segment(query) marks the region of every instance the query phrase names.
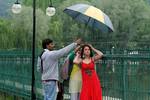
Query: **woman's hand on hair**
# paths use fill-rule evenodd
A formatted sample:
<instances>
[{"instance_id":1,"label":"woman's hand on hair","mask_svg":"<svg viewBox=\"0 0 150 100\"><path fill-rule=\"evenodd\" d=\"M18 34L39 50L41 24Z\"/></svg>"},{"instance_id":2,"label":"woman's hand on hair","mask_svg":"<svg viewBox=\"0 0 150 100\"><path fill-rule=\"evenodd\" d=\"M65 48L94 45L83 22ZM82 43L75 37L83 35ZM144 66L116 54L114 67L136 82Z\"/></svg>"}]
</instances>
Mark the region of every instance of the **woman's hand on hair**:
<instances>
[{"instance_id":1,"label":"woman's hand on hair","mask_svg":"<svg viewBox=\"0 0 150 100\"><path fill-rule=\"evenodd\" d=\"M91 44L87 44L92 48L90 49L94 50L94 48Z\"/></svg>"}]
</instances>

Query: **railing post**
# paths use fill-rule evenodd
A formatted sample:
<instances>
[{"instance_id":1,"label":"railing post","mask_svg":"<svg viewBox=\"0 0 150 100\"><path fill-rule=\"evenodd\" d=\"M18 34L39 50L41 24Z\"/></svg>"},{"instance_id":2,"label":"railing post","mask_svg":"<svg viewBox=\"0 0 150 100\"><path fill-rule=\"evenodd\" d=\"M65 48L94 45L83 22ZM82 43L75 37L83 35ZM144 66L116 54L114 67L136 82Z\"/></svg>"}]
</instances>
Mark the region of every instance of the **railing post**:
<instances>
[{"instance_id":1,"label":"railing post","mask_svg":"<svg viewBox=\"0 0 150 100\"><path fill-rule=\"evenodd\" d=\"M112 60L112 71L115 72L115 65L114 67L115 60ZM113 57L114 55L114 45L111 50L111 53Z\"/></svg>"},{"instance_id":2,"label":"railing post","mask_svg":"<svg viewBox=\"0 0 150 100\"><path fill-rule=\"evenodd\" d=\"M17 100L17 98L14 94L14 100Z\"/></svg>"},{"instance_id":3,"label":"railing post","mask_svg":"<svg viewBox=\"0 0 150 100\"><path fill-rule=\"evenodd\" d=\"M123 65L123 100L127 100L127 98L126 91L127 93L126 88L127 88L126 85L127 81L126 83L126 70L127 66L126 68L127 64L127 63L125 59L124 58L122 59ZM126 57L127 54L127 50L124 50L124 54Z\"/></svg>"}]
</instances>

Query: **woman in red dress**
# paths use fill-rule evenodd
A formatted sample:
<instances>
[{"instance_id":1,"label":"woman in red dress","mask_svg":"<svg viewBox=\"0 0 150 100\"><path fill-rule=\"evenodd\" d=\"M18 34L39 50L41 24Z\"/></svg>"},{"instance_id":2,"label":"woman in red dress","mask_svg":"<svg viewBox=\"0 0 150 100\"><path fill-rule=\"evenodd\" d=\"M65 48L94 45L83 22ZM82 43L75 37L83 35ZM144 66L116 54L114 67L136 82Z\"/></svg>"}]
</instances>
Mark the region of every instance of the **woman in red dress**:
<instances>
[{"instance_id":1,"label":"woman in red dress","mask_svg":"<svg viewBox=\"0 0 150 100\"><path fill-rule=\"evenodd\" d=\"M96 72L94 66L95 68L95 61L100 60L98 59L102 58L103 54L102 52L96 49L90 45L84 45L82 48L81 52L81 56L79 55L78 54L74 60L74 63L79 64L80 64L81 68L82 76L82 87L80 96L80 100L102 100L102 91L99 79ZM92 51L96 52L95 53L95 54L93 57Z\"/></svg>"}]
</instances>

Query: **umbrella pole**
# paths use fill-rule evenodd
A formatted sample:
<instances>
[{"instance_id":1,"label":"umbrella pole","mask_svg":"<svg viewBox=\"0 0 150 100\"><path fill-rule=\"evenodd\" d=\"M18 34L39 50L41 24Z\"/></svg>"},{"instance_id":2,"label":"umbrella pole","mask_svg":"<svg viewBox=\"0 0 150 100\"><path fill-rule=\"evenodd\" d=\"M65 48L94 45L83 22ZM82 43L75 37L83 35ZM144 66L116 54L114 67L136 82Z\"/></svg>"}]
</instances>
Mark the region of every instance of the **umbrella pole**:
<instances>
[{"instance_id":1,"label":"umbrella pole","mask_svg":"<svg viewBox=\"0 0 150 100\"><path fill-rule=\"evenodd\" d=\"M88 25L88 23L89 23L91 18L89 16L86 26L85 24L84 33L86 29Z\"/></svg>"},{"instance_id":2,"label":"umbrella pole","mask_svg":"<svg viewBox=\"0 0 150 100\"><path fill-rule=\"evenodd\" d=\"M88 37L85 37L89 35L86 35L85 31L86 33L86 29L91 19L89 16L87 23L87 25L86 23L83 31L83 37L84 35L85 39Z\"/></svg>"}]
</instances>

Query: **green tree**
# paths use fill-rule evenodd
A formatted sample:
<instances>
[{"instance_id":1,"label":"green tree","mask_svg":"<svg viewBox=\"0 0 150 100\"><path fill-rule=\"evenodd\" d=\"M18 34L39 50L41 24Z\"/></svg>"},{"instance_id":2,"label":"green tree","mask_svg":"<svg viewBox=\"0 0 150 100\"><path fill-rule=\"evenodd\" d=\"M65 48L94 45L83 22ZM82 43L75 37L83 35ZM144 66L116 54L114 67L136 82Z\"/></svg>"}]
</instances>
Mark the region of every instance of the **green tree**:
<instances>
[{"instance_id":1,"label":"green tree","mask_svg":"<svg viewBox=\"0 0 150 100\"><path fill-rule=\"evenodd\" d=\"M1 19L0 20L0 40L1 46L0 44L0 49L9 49L14 47L14 43L13 45L14 41L14 37L15 39L14 32L12 30L11 25L11 21L7 19L3 19L5 18Z\"/></svg>"},{"instance_id":2,"label":"green tree","mask_svg":"<svg viewBox=\"0 0 150 100\"><path fill-rule=\"evenodd\" d=\"M37 32L36 36L37 42L37 47L41 46L40 45L40 42L42 38L49 37L58 42L58 46L63 46L65 42L69 42L78 37L82 37L86 40L85 41L103 44L99 47L110 48L113 46L121 48L125 48L129 47L132 48L140 46L138 41L149 41L149 37L150 37L149 33L150 29L149 30L150 24L150 17L149 19L150 13L150 6L143 0L127 0L123 1L119 0L75 0L77 1L71 0L53 0L53 6L57 7L56 8L56 12L55 16L51 17L46 16L45 13L45 9L48 7L49 3L50 5L49 0L40 1L42 0L37 0ZM78 3L84 3L89 4L95 6L100 9L107 14L110 18L113 24L115 31L116 32L110 33L101 33L100 31L96 31L88 27L85 30L85 25L72 19L71 17L64 13L63 14L63 10L67 7ZM32 8L27 6L28 10L28 11L23 8L23 11L18 15L14 15L11 25L11 20L7 21L6 22L6 23L10 22L9 26L12 33L10 34L14 34L15 39L12 39L15 48L31 48L32 32ZM32 1L30 0L23 0L22 3L27 5L28 6L32 6ZM113 42L107 45L102 45L106 42ZM6 34L2 34L7 38ZM149 47L148 43L145 47ZM21 39L19 38L22 37Z\"/></svg>"},{"instance_id":3,"label":"green tree","mask_svg":"<svg viewBox=\"0 0 150 100\"><path fill-rule=\"evenodd\" d=\"M150 27L149 24L150 18L147 16L150 16L150 12L149 8L150 8L143 0L127 0L123 1L119 0L101 0L100 6L96 5L100 8L107 14L110 16L110 20L111 19L114 26L115 32L113 33L112 40L115 41L119 41L117 45L116 43L116 46L123 47L127 47L131 44L128 42L135 41L145 41L145 39L141 37L143 37L143 36L148 38L149 36L149 28L147 27Z\"/></svg>"},{"instance_id":4,"label":"green tree","mask_svg":"<svg viewBox=\"0 0 150 100\"><path fill-rule=\"evenodd\" d=\"M32 28L33 30L32 12L32 8L30 7L26 7L24 6L21 13L16 15L14 13L12 19L13 20L11 26L12 24L13 29L15 33L16 40L15 43L15 47L18 48L30 49L32 45L32 36L33 32ZM37 9L36 12L36 43L38 47L40 43L41 45L41 39L46 38L47 36L47 35L49 28L48 26L49 22L50 19L46 16L44 12L39 9Z\"/></svg>"}]
</instances>

